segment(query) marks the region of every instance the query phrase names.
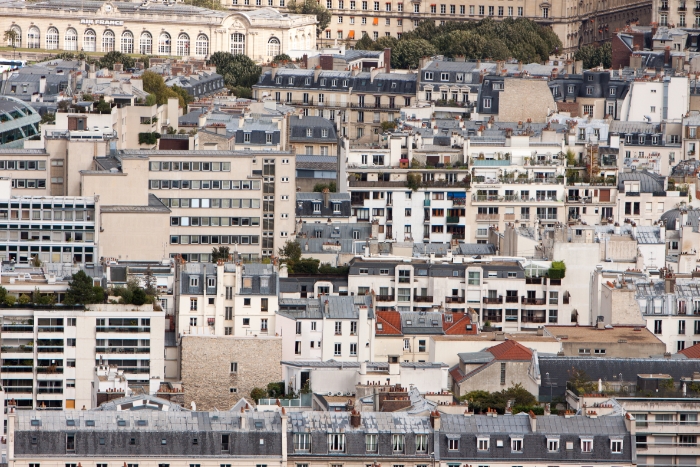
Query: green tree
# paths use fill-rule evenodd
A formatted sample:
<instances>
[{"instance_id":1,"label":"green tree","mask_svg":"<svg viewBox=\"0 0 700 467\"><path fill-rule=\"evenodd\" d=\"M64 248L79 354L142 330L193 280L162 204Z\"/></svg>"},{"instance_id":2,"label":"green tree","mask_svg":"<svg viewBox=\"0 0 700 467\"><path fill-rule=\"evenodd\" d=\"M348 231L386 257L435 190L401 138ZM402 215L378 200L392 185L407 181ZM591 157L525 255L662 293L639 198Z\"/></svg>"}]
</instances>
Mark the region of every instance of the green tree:
<instances>
[{"instance_id":1,"label":"green tree","mask_svg":"<svg viewBox=\"0 0 700 467\"><path fill-rule=\"evenodd\" d=\"M267 391L264 389L257 387L256 387L251 390L250 396L253 401L257 404L260 399L263 399L267 397Z\"/></svg>"},{"instance_id":2,"label":"green tree","mask_svg":"<svg viewBox=\"0 0 700 467\"><path fill-rule=\"evenodd\" d=\"M605 68L610 68L612 65L612 50L611 43L608 42L599 47L590 45L581 47L574 55L575 60L582 60L584 69L588 69L597 67L601 65Z\"/></svg>"},{"instance_id":3,"label":"green tree","mask_svg":"<svg viewBox=\"0 0 700 467\"><path fill-rule=\"evenodd\" d=\"M299 2L292 0L286 4L289 12L297 14L314 15L317 17L317 37L319 37L323 31L327 28L330 23L331 18L331 14L321 3L314 0L302 0Z\"/></svg>"},{"instance_id":4,"label":"green tree","mask_svg":"<svg viewBox=\"0 0 700 467\"><path fill-rule=\"evenodd\" d=\"M329 192L336 192L337 188L336 184L335 182L331 182L327 184L325 183L319 183L315 184L313 188L313 192L323 192L324 189L328 188Z\"/></svg>"},{"instance_id":5,"label":"green tree","mask_svg":"<svg viewBox=\"0 0 700 467\"><path fill-rule=\"evenodd\" d=\"M292 62L292 60L290 56L284 53L281 53L272 58L272 62L277 63L285 61L288 62Z\"/></svg>"},{"instance_id":6,"label":"green tree","mask_svg":"<svg viewBox=\"0 0 700 467\"><path fill-rule=\"evenodd\" d=\"M89 93L83 93L81 99L84 102L92 102L95 100L93 95Z\"/></svg>"},{"instance_id":7,"label":"green tree","mask_svg":"<svg viewBox=\"0 0 700 467\"><path fill-rule=\"evenodd\" d=\"M221 4L219 0L188 0L189 4L191 1L191 5L209 9L214 10L222 10L225 8Z\"/></svg>"},{"instance_id":8,"label":"green tree","mask_svg":"<svg viewBox=\"0 0 700 467\"><path fill-rule=\"evenodd\" d=\"M157 280L149 264L144 275L144 283L145 287L144 289L147 295L157 298L158 294L157 284Z\"/></svg>"},{"instance_id":9,"label":"green tree","mask_svg":"<svg viewBox=\"0 0 700 467\"><path fill-rule=\"evenodd\" d=\"M219 246L218 248L214 247L211 254L212 256L212 263L216 263L218 260L229 261L230 249L228 246Z\"/></svg>"},{"instance_id":10,"label":"green tree","mask_svg":"<svg viewBox=\"0 0 700 467\"><path fill-rule=\"evenodd\" d=\"M382 132L387 132L395 129L397 125L396 126L396 122L392 121L382 121L380 125Z\"/></svg>"},{"instance_id":11,"label":"green tree","mask_svg":"<svg viewBox=\"0 0 700 467\"><path fill-rule=\"evenodd\" d=\"M130 56L118 51L113 51L107 53L99 59L98 64L99 68L106 68L110 70L114 70L114 63L121 63L125 69L132 68L134 67L135 59Z\"/></svg>"},{"instance_id":12,"label":"green tree","mask_svg":"<svg viewBox=\"0 0 700 467\"><path fill-rule=\"evenodd\" d=\"M225 84L230 87L240 86L246 88L251 88L258 80L262 72L262 68L254 63L248 56L241 54L234 55L227 52L216 52L210 57L209 64L215 66L217 73L223 76Z\"/></svg>"},{"instance_id":13,"label":"green tree","mask_svg":"<svg viewBox=\"0 0 700 467\"><path fill-rule=\"evenodd\" d=\"M417 68L420 63L420 59L425 56L431 56L437 54L437 49L429 41L422 39L411 39L407 40L402 40L398 41L396 48L392 50L391 64L392 68L403 68L401 69Z\"/></svg>"},{"instance_id":14,"label":"green tree","mask_svg":"<svg viewBox=\"0 0 700 467\"><path fill-rule=\"evenodd\" d=\"M142 288L137 288L137 289L133 291L132 300L133 304L138 306L142 305L146 302L147 298L146 293Z\"/></svg>"},{"instance_id":15,"label":"green tree","mask_svg":"<svg viewBox=\"0 0 700 467\"><path fill-rule=\"evenodd\" d=\"M166 85L162 76L151 71L145 71L142 76L143 86L143 90L155 96L156 103L160 105L167 104L168 98L178 98L179 106L185 109L186 103L181 95ZM147 106L148 104L148 98L147 100Z\"/></svg>"},{"instance_id":16,"label":"green tree","mask_svg":"<svg viewBox=\"0 0 700 467\"><path fill-rule=\"evenodd\" d=\"M7 44L13 47L17 47L17 41L19 37L19 34L13 29L9 29L4 32L4 39Z\"/></svg>"},{"instance_id":17,"label":"green tree","mask_svg":"<svg viewBox=\"0 0 700 467\"><path fill-rule=\"evenodd\" d=\"M110 114L112 110L111 104L108 102L103 99L105 98L101 98L95 106L95 110L101 114Z\"/></svg>"},{"instance_id":18,"label":"green tree","mask_svg":"<svg viewBox=\"0 0 700 467\"><path fill-rule=\"evenodd\" d=\"M55 113L50 113L48 112L44 114L43 113L40 123L43 124L51 124L55 123Z\"/></svg>"},{"instance_id":19,"label":"green tree","mask_svg":"<svg viewBox=\"0 0 700 467\"><path fill-rule=\"evenodd\" d=\"M4 287L0 286L0 303L5 303L6 298L8 295L7 291Z\"/></svg>"},{"instance_id":20,"label":"green tree","mask_svg":"<svg viewBox=\"0 0 700 467\"><path fill-rule=\"evenodd\" d=\"M278 253L280 257L289 261L295 262L300 260L302 254L301 245L296 241L286 241L285 246L279 249Z\"/></svg>"},{"instance_id":21,"label":"green tree","mask_svg":"<svg viewBox=\"0 0 700 467\"><path fill-rule=\"evenodd\" d=\"M369 35L364 34L360 40L355 43L355 49L360 50L378 50L377 43L371 39Z\"/></svg>"},{"instance_id":22,"label":"green tree","mask_svg":"<svg viewBox=\"0 0 700 467\"><path fill-rule=\"evenodd\" d=\"M17 299L15 296L9 294L5 297L4 302L7 306L12 306L16 303Z\"/></svg>"},{"instance_id":23,"label":"green tree","mask_svg":"<svg viewBox=\"0 0 700 467\"><path fill-rule=\"evenodd\" d=\"M91 277L86 274L83 270L81 270L75 274L73 274L64 300L64 303L68 305L79 304L89 304L102 302L104 297L102 288L98 286L93 286L93 281Z\"/></svg>"},{"instance_id":24,"label":"green tree","mask_svg":"<svg viewBox=\"0 0 700 467\"><path fill-rule=\"evenodd\" d=\"M30 303L31 303L31 299L29 295L23 294L21 294L18 301L20 305L26 305Z\"/></svg>"}]
</instances>

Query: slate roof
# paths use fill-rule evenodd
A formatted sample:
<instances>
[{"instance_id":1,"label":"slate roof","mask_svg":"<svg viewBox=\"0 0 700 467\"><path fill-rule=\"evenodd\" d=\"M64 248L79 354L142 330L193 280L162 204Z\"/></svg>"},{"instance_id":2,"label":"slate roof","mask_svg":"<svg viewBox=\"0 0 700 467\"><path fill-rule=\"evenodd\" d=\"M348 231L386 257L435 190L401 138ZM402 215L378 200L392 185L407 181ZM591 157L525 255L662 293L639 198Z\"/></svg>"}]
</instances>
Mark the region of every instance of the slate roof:
<instances>
[{"instance_id":1,"label":"slate roof","mask_svg":"<svg viewBox=\"0 0 700 467\"><path fill-rule=\"evenodd\" d=\"M401 312L401 329L405 335L413 334L418 335L425 335L436 334L441 335L444 333L442 324L443 320L443 316L442 313L436 312Z\"/></svg>"},{"instance_id":2,"label":"slate roof","mask_svg":"<svg viewBox=\"0 0 700 467\"><path fill-rule=\"evenodd\" d=\"M681 217L681 210L677 209L673 209L666 212L661 216L661 220L665 221L666 230L677 230ZM693 231L698 231L700 226L700 209L687 209L687 222L693 227Z\"/></svg>"},{"instance_id":3,"label":"slate roof","mask_svg":"<svg viewBox=\"0 0 700 467\"><path fill-rule=\"evenodd\" d=\"M329 171L336 171L338 168L338 160L337 156L331 156L309 155L298 154L295 158L296 162L296 167L299 169L307 169Z\"/></svg>"},{"instance_id":4,"label":"slate roof","mask_svg":"<svg viewBox=\"0 0 700 467\"><path fill-rule=\"evenodd\" d=\"M374 313L371 302L371 296L367 295L352 296L321 295L316 298L303 298L299 299L285 298L280 298L279 303L280 313L285 315L293 319L319 319L323 318L332 319L359 319L359 307L364 306L368 308L367 315L369 319L374 319ZM328 301L328 310L325 309L325 302Z\"/></svg>"},{"instance_id":5,"label":"slate roof","mask_svg":"<svg viewBox=\"0 0 700 467\"><path fill-rule=\"evenodd\" d=\"M624 192L625 186L625 182L634 181L640 181L640 193L646 193L663 192L665 191L664 184L664 177L657 175L646 170L641 171L618 173L618 189L620 192Z\"/></svg>"},{"instance_id":6,"label":"slate roof","mask_svg":"<svg viewBox=\"0 0 700 467\"><path fill-rule=\"evenodd\" d=\"M304 143L307 142L313 142L333 144L337 143L337 135L335 129L335 125L330 120L317 116L302 116L302 118L295 117L289 119L290 129L290 134L289 138L290 142ZM312 136L307 136L307 130L312 130ZM325 129L327 136L323 137L322 132Z\"/></svg>"}]
</instances>

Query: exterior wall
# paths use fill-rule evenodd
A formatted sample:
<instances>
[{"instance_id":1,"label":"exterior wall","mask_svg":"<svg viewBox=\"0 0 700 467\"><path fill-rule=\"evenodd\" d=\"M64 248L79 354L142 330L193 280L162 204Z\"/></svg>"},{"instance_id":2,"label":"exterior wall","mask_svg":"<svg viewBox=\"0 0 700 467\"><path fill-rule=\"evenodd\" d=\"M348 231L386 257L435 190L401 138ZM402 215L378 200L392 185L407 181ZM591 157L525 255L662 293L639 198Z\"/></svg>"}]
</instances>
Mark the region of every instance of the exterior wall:
<instances>
[{"instance_id":1,"label":"exterior wall","mask_svg":"<svg viewBox=\"0 0 700 467\"><path fill-rule=\"evenodd\" d=\"M456 337L439 336L430 338L429 349L429 356L426 361L444 363L451 367L459 363L458 353L471 352L478 352L502 343L503 342L487 339L463 339ZM524 346L539 353L548 354L557 354L561 349L561 343L554 339L528 340L526 336L513 335L512 338Z\"/></svg>"},{"instance_id":2,"label":"exterior wall","mask_svg":"<svg viewBox=\"0 0 700 467\"><path fill-rule=\"evenodd\" d=\"M282 374L280 363L282 356L282 339L275 337L254 337L250 338L211 336L182 336L181 341L181 375L185 397L185 405L189 406L194 401L200 410L219 408L229 408L242 397L248 398L252 389L256 387L265 388L268 383L282 381ZM232 375L230 365L233 362L237 363L237 372ZM233 387L236 391L230 392Z\"/></svg>"},{"instance_id":3,"label":"exterior wall","mask_svg":"<svg viewBox=\"0 0 700 467\"><path fill-rule=\"evenodd\" d=\"M167 252L164 245L169 233L169 217L167 212L156 213L150 212L125 213L121 212L101 213L101 226L103 230L100 234L100 257L128 260L159 261L167 257ZM129 226L125 229L125 225Z\"/></svg>"},{"instance_id":4,"label":"exterior wall","mask_svg":"<svg viewBox=\"0 0 700 467\"><path fill-rule=\"evenodd\" d=\"M101 357L105 364L114 364L124 370L124 374L130 385L143 385L148 392L150 379L164 379L164 313L153 310L149 304L139 307L131 305L105 305L92 305L86 310L63 310L5 309L2 315L4 330L1 338L4 349L2 355L4 384L20 387L12 391L12 397L22 406L36 408L44 404L48 407L73 408L92 407L95 368ZM137 339L137 345L127 346L110 344L110 339ZM113 319L130 321L128 326L109 324ZM44 324L46 319L62 320L50 325ZM61 341L60 345L47 340ZM21 371L22 366L27 366L27 371ZM24 364L32 361L31 367ZM70 346L70 339L76 342Z\"/></svg>"},{"instance_id":5,"label":"exterior wall","mask_svg":"<svg viewBox=\"0 0 700 467\"><path fill-rule=\"evenodd\" d=\"M480 390L491 392L499 392L512 386L519 383L528 391L534 395L538 394L539 390L537 383L531 378L528 371L532 362L528 361L504 361L502 362L497 360L466 380L458 384L454 384L454 393L455 397L460 397L471 391ZM505 364L506 371L505 376L505 384L501 384L501 366Z\"/></svg>"},{"instance_id":6,"label":"exterior wall","mask_svg":"<svg viewBox=\"0 0 700 467\"><path fill-rule=\"evenodd\" d=\"M562 340L562 350L565 356L576 356L581 355L580 349L588 349L592 356L619 358L642 358L649 357L653 355L661 355L666 352L666 345L661 342L657 343L650 343L638 344L633 342L629 339L622 343L618 342L586 342ZM596 354L595 349L605 349L605 354Z\"/></svg>"},{"instance_id":7,"label":"exterior wall","mask_svg":"<svg viewBox=\"0 0 700 467\"><path fill-rule=\"evenodd\" d=\"M556 104L546 81L538 81L534 82L517 78L515 79L505 79L504 88L501 95L499 103L499 112L498 117L500 121L516 122L530 120L536 123L541 123L546 122L547 118L556 108Z\"/></svg>"}]
</instances>

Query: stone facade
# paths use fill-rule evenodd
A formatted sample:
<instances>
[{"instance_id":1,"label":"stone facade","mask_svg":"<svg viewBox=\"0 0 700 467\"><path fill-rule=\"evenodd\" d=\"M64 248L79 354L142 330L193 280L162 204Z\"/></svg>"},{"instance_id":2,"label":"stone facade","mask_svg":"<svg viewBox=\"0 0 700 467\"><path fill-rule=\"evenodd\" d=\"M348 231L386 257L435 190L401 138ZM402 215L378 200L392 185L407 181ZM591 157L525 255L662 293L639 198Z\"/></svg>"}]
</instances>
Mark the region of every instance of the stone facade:
<instances>
[{"instance_id":1,"label":"stone facade","mask_svg":"<svg viewBox=\"0 0 700 467\"><path fill-rule=\"evenodd\" d=\"M556 109L556 104L546 81L541 81L517 79L506 79L504 85L504 89L499 101L499 113L498 117L500 121L514 122L530 120L536 123L545 123L548 115Z\"/></svg>"},{"instance_id":2,"label":"stone facade","mask_svg":"<svg viewBox=\"0 0 700 467\"><path fill-rule=\"evenodd\" d=\"M198 410L226 410L243 397L249 398L251 390L256 387L265 388L268 383L282 381L282 375L280 363L282 357L282 339L278 337L269 337L183 336L181 340L181 376L184 392L185 404L187 408L194 400ZM231 363L236 363L237 368L232 369Z\"/></svg>"}]
</instances>

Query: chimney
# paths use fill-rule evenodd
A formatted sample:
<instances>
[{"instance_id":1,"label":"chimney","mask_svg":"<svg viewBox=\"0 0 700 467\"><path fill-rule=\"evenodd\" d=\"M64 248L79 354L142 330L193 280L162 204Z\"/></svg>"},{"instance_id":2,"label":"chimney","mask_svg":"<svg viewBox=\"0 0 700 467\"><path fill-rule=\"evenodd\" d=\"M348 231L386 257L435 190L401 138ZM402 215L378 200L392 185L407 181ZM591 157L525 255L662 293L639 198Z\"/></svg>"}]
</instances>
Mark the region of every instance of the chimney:
<instances>
[{"instance_id":1,"label":"chimney","mask_svg":"<svg viewBox=\"0 0 700 467\"><path fill-rule=\"evenodd\" d=\"M664 280L665 288L665 293L668 294L674 294L675 292L676 279L674 274L670 271L666 271Z\"/></svg>"},{"instance_id":2,"label":"chimney","mask_svg":"<svg viewBox=\"0 0 700 467\"><path fill-rule=\"evenodd\" d=\"M664 50L664 65L669 65L670 63L670 46L666 46Z\"/></svg>"},{"instance_id":3,"label":"chimney","mask_svg":"<svg viewBox=\"0 0 700 467\"><path fill-rule=\"evenodd\" d=\"M116 72L123 72L124 70L124 65L121 63L115 63L113 66L113 71Z\"/></svg>"},{"instance_id":4,"label":"chimney","mask_svg":"<svg viewBox=\"0 0 700 467\"><path fill-rule=\"evenodd\" d=\"M583 61L581 60L576 60L574 64L574 70L575 74L582 74L583 72Z\"/></svg>"},{"instance_id":5,"label":"chimney","mask_svg":"<svg viewBox=\"0 0 700 467\"><path fill-rule=\"evenodd\" d=\"M391 69L391 48L385 48L384 51L384 57L385 73L390 73Z\"/></svg>"},{"instance_id":6,"label":"chimney","mask_svg":"<svg viewBox=\"0 0 700 467\"><path fill-rule=\"evenodd\" d=\"M370 83L374 83L373 82L375 78L382 70L383 69L377 68L372 68L370 71Z\"/></svg>"},{"instance_id":7,"label":"chimney","mask_svg":"<svg viewBox=\"0 0 700 467\"><path fill-rule=\"evenodd\" d=\"M361 414L355 410L354 409L351 413L350 418L350 423L353 428L359 428L359 427L361 423Z\"/></svg>"},{"instance_id":8,"label":"chimney","mask_svg":"<svg viewBox=\"0 0 700 467\"><path fill-rule=\"evenodd\" d=\"M206 124L207 118L207 113L205 112L203 112L199 115L198 120L198 127L200 128L204 128Z\"/></svg>"},{"instance_id":9,"label":"chimney","mask_svg":"<svg viewBox=\"0 0 700 467\"><path fill-rule=\"evenodd\" d=\"M322 190L323 200L323 204L324 208L329 208L329 194L330 192L328 187L327 187Z\"/></svg>"},{"instance_id":10,"label":"chimney","mask_svg":"<svg viewBox=\"0 0 700 467\"><path fill-rule=\"evenodd\" d=\"M322 70L320 66L316 66L316 67L314 70L314 83L318 83L318 79L320 74Z\"/></svg>"},{"instance_id":11,"label":"chimney","mask_svg":"<svg viewBox=\"0 0 700 467\"><path fill-rule=\"evenodd\" d=\"M430 413L430 422L432 427L435 431L439 431L440 429L440 414L437 410L435 411Z\"/></svg>"},{"instance_id":12,"label":"chimney","mask_svg":"<svg viewBox=\"0 0 700 467\"><path fill-rule=\"evenodd\" d=\"M44 94L46 91L46 76L43 76L43 74L40 78L39 88L39 92L40 94Z\"/></svg>"},{"instance_id":13,"label":"chimney","mask_svg":"<svg viewBox=\"0 0 700 467\"><path fill-rule=\"evenodd\" d=\"M242 406L241 411L240 422L240 426L241 430L246 430L247 428L247 420L245 410Z\"/></svg>"},{"instance_id":14,"label":"chimney","mask_svg":"<svg viewBox=\"0 0 700 467\"><path fill-rule=\"evenodd\" d=\"M324 312L327 317L329 314L329 301L326 299L324 303Z\"/></svg>"},{"instance_id":15,"label":"chimney","mask_svg":"<svg viewBox=\"0 0 700 467\"><path fill-rule=\"evenodd\" d=\"M532 410L530 410L528 416L529 414L529 419L531 430L534 433L536 433L536 416Z\"/></svg>"},{"instance_id":16,"label":"chimney","mask_svg":"<svg viewBox=\"0 0 700 467\"><path fill-rule=\"evenodd\" d=\"M371 226L371 237L372 239L376 239L378 238L379 228L379 221L376 219L372 221Z\"/></svg>"}]
</instances>

